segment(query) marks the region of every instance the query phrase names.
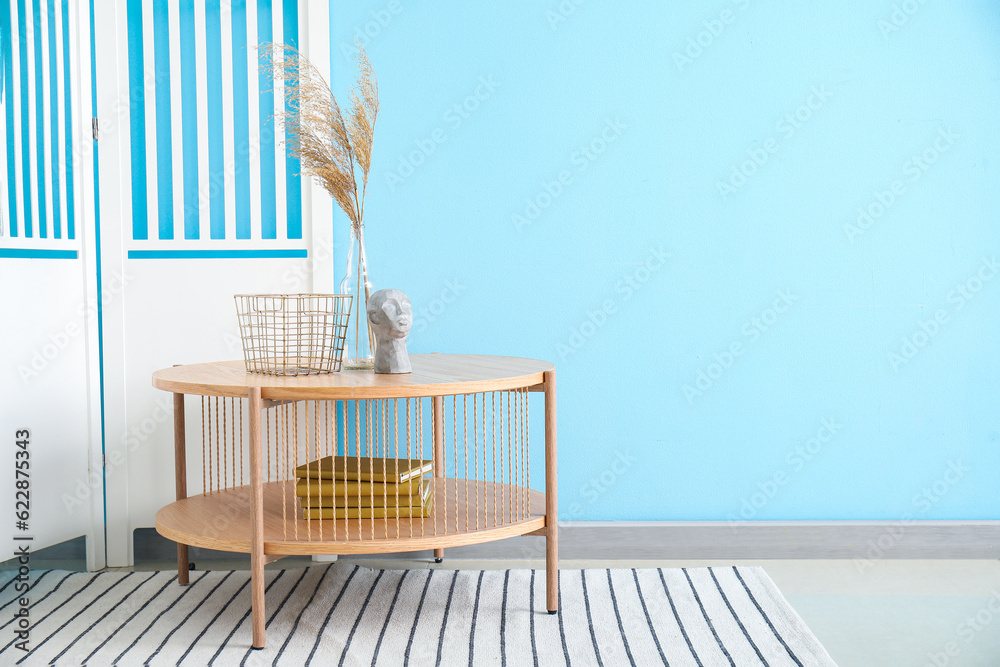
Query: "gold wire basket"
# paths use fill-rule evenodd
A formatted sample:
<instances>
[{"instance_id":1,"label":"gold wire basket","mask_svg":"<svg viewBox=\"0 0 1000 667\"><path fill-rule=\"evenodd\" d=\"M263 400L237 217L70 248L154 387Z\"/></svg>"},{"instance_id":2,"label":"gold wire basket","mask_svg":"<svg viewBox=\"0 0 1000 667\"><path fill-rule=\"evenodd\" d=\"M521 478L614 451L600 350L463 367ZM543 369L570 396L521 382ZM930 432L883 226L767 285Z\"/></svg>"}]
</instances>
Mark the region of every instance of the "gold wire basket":
<instances>
[{"instance_id":1,"label":"gold wire basket","mask_svg":"<svg viewBox=\"0 0 1000 667\"><path fill-rule=\"evenodd\" d=\"M340 372L348 324L351 313L353 297L349 295L321 294L268 294L264 295L238 294L235 299L247 372L287 376Z\"/></svg>"}]
</instances>

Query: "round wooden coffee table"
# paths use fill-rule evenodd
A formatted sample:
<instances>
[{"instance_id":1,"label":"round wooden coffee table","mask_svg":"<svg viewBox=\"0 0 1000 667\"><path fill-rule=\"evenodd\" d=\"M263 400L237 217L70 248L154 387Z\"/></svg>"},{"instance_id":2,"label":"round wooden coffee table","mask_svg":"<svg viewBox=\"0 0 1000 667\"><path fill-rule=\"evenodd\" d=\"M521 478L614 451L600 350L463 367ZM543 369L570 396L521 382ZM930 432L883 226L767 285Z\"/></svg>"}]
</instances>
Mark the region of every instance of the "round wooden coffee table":
<instances>
[{"instance_id":1,"label":"round wooden coffee table","mask_svg":"<svg viewBox=\"0 0 1000 667\"><path fill-rule=\"evenodd\" d=\"M551 363L529 359L475 355L413 354L412 373L389 376L354 370L319 375L279 376L246 373L243 360L175 366L153 373L153 387L174 393L174 422L176 501L156 513L157 532L178 543L178 576L180 584L188 584L188 545L251 554L253 647L264 647L264 564L285 555L381 553L431 549L439 560L446 548L526 535L546 537L547 608L551 614L558 610L556 427L556 371ZM363 459L389 458L433 461L430 516L415 518L362 517L341 519L305 519L295 494L295 467L326 455ZM529 393L544 392L544 492L531 490ZM185 423L185 394L201 397L201 494L188 496L188 457L197 460L197 451L188 452Z\"/></svg>"}]
</instances>

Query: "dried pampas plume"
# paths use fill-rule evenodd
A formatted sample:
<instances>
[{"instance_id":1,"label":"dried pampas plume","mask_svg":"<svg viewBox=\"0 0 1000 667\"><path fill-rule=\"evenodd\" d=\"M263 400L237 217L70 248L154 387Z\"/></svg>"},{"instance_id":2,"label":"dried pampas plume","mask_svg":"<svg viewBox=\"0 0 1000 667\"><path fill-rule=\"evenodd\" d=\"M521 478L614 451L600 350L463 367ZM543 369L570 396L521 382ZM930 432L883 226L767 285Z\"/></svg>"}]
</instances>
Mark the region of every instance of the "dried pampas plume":
<instances>
[{"instance_id":1,"label":"dried pampas plume","mask_svg":"<svg viewBox=\"0 0 1000 667\"><path fill-rule=\"evenodd\" d=\"M284 143L290 153L300 160L302 173L313 176L326 190L349 218L356 238L363 239L364 203L371 163L374 128L379 110L377 79L363 47L357 43L358 80L350 93L351 107L343 113L329 85L317 68L291 46L278 43L266 43L258 45L259 69L284 85L285 111L273 114L284 131Z\"/></svg>"}]
</instances>

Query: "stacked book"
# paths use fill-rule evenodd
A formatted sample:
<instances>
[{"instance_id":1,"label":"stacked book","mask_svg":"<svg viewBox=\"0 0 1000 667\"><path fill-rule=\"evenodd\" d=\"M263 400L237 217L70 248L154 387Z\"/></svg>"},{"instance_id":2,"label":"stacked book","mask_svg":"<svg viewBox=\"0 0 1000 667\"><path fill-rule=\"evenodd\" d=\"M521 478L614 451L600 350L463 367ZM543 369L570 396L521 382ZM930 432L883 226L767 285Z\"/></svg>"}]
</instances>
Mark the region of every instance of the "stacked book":
<instances>
[{"instance_id":1,"label":"stacked book","mask_svg":"<svg viewBox=\"0 0 1000 667\"><path fill-rule=\"evenodd\" d=\"M306 519L408 518L429 517L433 502L432 461L360 456L328 456L295 468L296 490Z\"/></svg>"}]
</instances>

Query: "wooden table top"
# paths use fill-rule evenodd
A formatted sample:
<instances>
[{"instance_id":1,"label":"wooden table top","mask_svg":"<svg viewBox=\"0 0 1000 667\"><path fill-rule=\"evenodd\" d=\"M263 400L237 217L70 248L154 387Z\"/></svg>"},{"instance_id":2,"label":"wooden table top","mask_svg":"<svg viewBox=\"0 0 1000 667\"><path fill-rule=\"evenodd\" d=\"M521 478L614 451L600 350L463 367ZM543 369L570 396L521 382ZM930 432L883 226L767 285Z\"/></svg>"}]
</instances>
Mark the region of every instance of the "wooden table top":
<instances>
[{"instance_id":1,"label":"wooden table top","mask_svg":"<svg viewBox=\"0 0 1000 667\"><path fill-rule=\"evenodd\" d=\"M544 372L555 369L551 362L523 358L477 355L431 354L410 354L413 372L405 374L376 374L371 370L344 370L336 373L294 376L277 376L246 372L243 360L183 365L157 370L151 378L155 388L176 393L215 396L245 397L250 387L260 387L263 399L346 399L395 398L462 394L530 387L544 383Z\"/></svg>"}]
</instances>

